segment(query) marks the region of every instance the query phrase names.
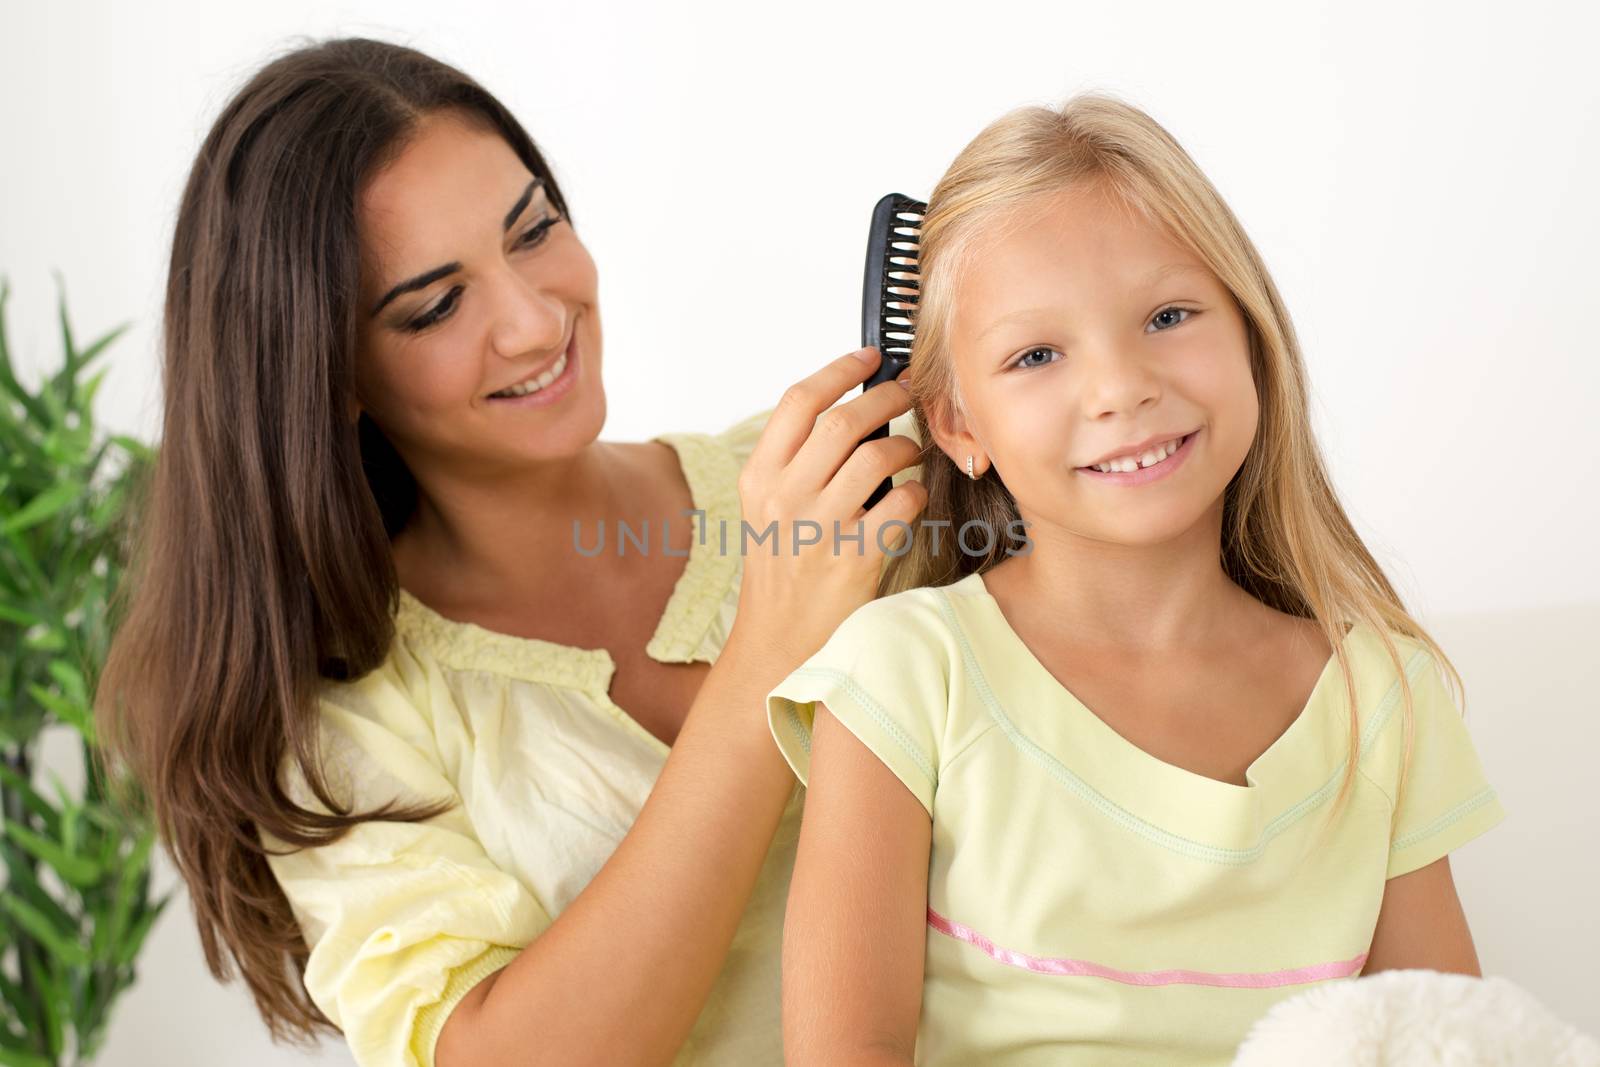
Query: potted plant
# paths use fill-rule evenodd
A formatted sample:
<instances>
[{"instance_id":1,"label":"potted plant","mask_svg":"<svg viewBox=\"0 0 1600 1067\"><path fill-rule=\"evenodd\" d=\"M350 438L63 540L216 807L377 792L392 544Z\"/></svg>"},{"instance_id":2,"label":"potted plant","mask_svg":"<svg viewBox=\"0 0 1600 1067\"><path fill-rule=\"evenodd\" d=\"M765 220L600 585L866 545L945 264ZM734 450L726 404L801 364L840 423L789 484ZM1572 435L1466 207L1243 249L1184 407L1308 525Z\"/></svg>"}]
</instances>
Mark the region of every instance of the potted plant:
<instances>
[{"instance_id":1,"label":"potted plant","mask_svg":"<svg viewBox=\"0 0 1600 1067\"><path fill-rule=\"evenodd\" d=\"M135 978L135 958L167 899L151 895L150 861L155 835L150 818L122 802L122 785L107 780L97 755L90 696L109 639L108 607L124 558L123 525L130 493L152 453L133 438L100 433L92 417L93 400L105 374L90 367L123 330L121 326L81 349L74 340L62 292L58 298L63 356L58 370L32 392L19 383L11 361L4 314L9 287L0 279L0 880L0 1067L58 1067L89 1062L104 1038L113 1003ZM81 784L71 785L37 761L44 734L66 730L70 749L82 758Z\"/></svg>"}]
</instances>

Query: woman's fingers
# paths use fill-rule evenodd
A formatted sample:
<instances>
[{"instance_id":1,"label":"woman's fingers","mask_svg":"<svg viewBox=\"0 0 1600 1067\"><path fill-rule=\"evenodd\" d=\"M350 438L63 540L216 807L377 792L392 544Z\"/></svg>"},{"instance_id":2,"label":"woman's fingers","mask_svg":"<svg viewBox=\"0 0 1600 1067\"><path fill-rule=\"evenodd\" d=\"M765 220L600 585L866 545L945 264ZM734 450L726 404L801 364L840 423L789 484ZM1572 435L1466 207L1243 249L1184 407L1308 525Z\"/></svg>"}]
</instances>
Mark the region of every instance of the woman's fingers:
<instances>
[{"instance_id":1,"label":"woman's fingers","mask_svg":"<svg viewBox=\"0 0 1600 1067\"><path fill-rule=\"evenodd\" d=\"M826 513L843 516L850 525L862 516L864 503L881 481L917 462L921 449L914 438L899 433L863 442L853 450L819 495L819 502Z\"/></svg>"},{"instance_id":2,"label":"woman's fingers","mask_svg":"<svg viewBox=\"0 0 1600 1067\"><path fill-rule=\"evenodd\" d=\"M821 413L816 420L814 430L788 464L789 485L821 495L871 432L909 410L911 406L910 395L902 381L880 383L860 395ZM857 508L870 494L870 487L856 503Z\"/></svg>"},{"instance_id":3,"label":"woman's fingers","mask_svg":"<svg viewBox=\"0 0 1600 1067\"><path fill-rule=\"evenodd\" d=\"M861 385L880 365L878 349L867 347L837 358L787 389L769 417L746 463L750 467L765 475L786 467L811 435L819 417L850 390Z\"/></svg>"}]
</instances>

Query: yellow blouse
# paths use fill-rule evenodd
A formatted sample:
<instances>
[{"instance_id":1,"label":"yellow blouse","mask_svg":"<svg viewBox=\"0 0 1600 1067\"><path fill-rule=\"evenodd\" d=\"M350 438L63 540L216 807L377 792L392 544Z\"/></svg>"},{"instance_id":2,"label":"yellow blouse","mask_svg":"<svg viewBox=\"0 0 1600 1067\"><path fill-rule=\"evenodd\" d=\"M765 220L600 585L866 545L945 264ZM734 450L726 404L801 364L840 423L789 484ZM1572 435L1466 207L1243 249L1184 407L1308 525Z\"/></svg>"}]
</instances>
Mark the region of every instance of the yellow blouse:
<instances>
[{"instance_id":1,"label":"yellow blouse","mask_svg":"<svg viewBox=\"0 0 1600 1067\"><path fill-rule=\"evenodd\" d=\"M516 637L445 618L402 591L391 652L377 669L357 681L327 684L320 700L324 763L335 793L368 811L392 799L456 801L452 809L424 823L365 821L335 843L270 859L311 950L304 979L312 1000L343 1032L360 1067L431 1067L435 1040L450 1010L475 983L510 961L567 907L601 868L632 824L657 779L670 749L608 698L614 664L609 652ZM731 630L742 572L742 557L719 549L718 522L728 522L729 545L737 546L741 512L736 478L771 413L770 408L715 434L681 433L658 436L676 450L695 505L706 513L704 538L698 536L646 650L657 662L715 661ZM780 966L781 931L805 791L797 781L725 964L675 1064L702 1067L781 1065ZM291 764L284 779L301 804L321 809ZM905 415L894 431L911 432Z\"/></svg>"}]
</instances>

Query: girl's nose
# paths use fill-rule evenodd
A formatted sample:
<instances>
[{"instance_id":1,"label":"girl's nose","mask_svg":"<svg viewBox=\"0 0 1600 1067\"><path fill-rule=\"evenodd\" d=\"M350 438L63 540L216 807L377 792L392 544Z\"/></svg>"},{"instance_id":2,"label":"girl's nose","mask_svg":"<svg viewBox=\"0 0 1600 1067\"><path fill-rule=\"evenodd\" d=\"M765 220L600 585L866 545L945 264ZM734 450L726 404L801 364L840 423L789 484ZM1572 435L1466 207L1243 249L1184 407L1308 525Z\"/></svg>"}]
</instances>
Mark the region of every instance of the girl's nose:
<instances>
[{"instance_id":1,"label":"girl's nose","mask_svg":"<svg viewBox=\"0 0 1600 1067\"><path fill-rule=\"evenodd\" d=\"M1081 395L1084 413L1090 418L1133 414L1141 408L1156 403L1161 395L1160 379L1138 355L1111 345L1105 345L1081 355L1079 380L1083 391Z\"/></svg>"}]
</instances>

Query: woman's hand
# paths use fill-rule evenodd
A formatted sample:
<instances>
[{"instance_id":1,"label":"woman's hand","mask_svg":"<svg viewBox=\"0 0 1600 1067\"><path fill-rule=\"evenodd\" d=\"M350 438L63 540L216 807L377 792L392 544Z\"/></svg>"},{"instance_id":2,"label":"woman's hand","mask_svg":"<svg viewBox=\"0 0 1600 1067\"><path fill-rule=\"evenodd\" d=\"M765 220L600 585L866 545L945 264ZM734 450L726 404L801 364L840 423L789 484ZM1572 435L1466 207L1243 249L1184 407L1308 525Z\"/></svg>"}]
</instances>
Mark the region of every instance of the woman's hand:
<instances>
[{"instance_id":1,"label":"woman's hand","mask_svg":"<svg viewBox=\"0 0 1600 1067\"><path fill-rule=\"evenodd\" d=\"M909 536L907 529L884 525L894 520L910 524L926 505L926 489L914 478L900 483L868 512L862 506L881 480L916 462L920 448L913 438L900 434L863 442L868 433L910 409L910 395L899 381L882 383L843 404L832 406L848 391L860 385L879 366L879 351L870 347L839 358L789 388L778 403L741 472L738 485L749 536L740 540L745 556L733 641L750 642L797 665L822 645L844 618L875 596L884 558ZM735 531L729 530L729 551L736 550Z\"/></svg>"}]
</instances>

